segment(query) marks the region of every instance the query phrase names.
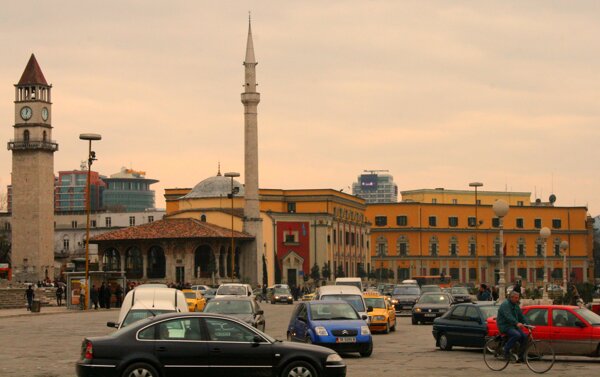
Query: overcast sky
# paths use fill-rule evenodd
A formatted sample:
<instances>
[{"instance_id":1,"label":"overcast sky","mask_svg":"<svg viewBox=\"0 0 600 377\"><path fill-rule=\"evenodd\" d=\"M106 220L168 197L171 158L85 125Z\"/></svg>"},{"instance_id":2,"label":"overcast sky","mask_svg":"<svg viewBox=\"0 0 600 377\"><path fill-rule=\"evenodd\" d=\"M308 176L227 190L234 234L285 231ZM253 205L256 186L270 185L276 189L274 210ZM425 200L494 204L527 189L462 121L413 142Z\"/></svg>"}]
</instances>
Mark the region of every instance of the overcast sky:
<instances>
[{"instance_id":1,"label":"overcast sky","mask_svg":"<svg viewBox=\"0 0 600 377\"><path fill-rule=\"evenodd\" d=\"M94 145L98 159L93 169L110 176L124 166L147 172L147 177L161 180L155 186L158 207L164 207L164 187L190 187L216 173L219 160L223 170L243 172L243 107L241 101L248 13L251 9L259 88L259 144L260 188L329 188L346 190L364 169L389 169L401 191L423 188L469 189L468 182L483 181L485 190L529 191L546 201L552 190L561 206L587 205L592 215L600 214L600 152L600 2L594 1L214 1L56 1L4 2L0 14L0 120L0 141L13 139L14 90L32 51L53 89L53 137L61 148L55 155L55 171L76 169L87 156L87 145L77 138L83 132L101 133L103 140ZM6 149L0 158L0 187L10 183L11 152Z\"/></svg>"}]
</instances>

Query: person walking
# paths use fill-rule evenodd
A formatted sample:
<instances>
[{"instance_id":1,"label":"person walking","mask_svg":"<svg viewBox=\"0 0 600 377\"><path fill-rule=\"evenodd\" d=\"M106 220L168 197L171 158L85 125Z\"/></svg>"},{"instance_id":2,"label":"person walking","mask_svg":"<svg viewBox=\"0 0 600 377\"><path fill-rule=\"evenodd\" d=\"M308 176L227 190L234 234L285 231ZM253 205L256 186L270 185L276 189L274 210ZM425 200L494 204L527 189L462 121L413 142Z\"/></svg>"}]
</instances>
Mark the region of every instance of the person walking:
<instances>
[{"instance_id":1,"label":"person walking","mask_svg":"<svg viewBox=\"0 0 600 377\"><path fill-rule=\"evenodd\" d=\"M94 309L97 310L99 305L99 294L98 289L96 289L95 285L93 285L91 291L90 295L91 301L94 306Z\"/></svg>"},{"instance_id":2,"label":"person walking","mask_svg":"<svg viewBox=\"0 0 600 377\"><path fill-rule=\"evenodd\" d=\"M98 290L98 297L101 309L105 307L105 296L104 298L105 290L105 283L103 282Z\"/></svg>"},{"instance_id":3,"label":"person walking","mask_svg":"<svg viewBox=\"0 0 600 377\"><path fill-rule=\"evenodd\" d=\"M58 285L58 287L55 292L57 301L57 306L61 306L62 304L63 289L61 285Z\"/></svg>"},{"instance_id":4,"label":"person walking","mask_svg":"<svg viewBox=\"0 0 600 377\"><path fill-rule=\"evenodd\" d=\"M31 311L33 299L34 299L35 295L34 291L31 284L30 284L25 292L25 296L27 300L27 311Z\"/></svg>"},{"instance_id":5,"label":"person walking","mask_svg":"<svg viewBox=\"0 0 600 377\"><path fill-rule=\"evenodd\" d=\"M497 324L499 332L506 334L508 339L504 347L504 355L506 359L510 359L510 351L516 342L520 343L519 354L519 360L523 360L524 352L527 339L527 334L522 330L527 321L521 310L519 305L520 293L515 291L511 291L509 297L499 307L497 318Z\"/></svg>"},{"instance_id":6,"label":"person walking","mask_svg":"<svg viewBox=\"0 0 600 377\"><path fill-rule=\"evenodd\" d=\"M521 284L521 280L517 280L513 287L513 291L518 292L516 293L522 294L522 289L521 291L522 286Z\"/></svg>"},{"instance_id":7,"label":"person walking","mask_svg":"<svg viewBox=\"0 0 600 377\"><path fill-rule=\"evenodd\" d=\"M123 290L120 285L121 284L117 284L117 286L115 290L116 302L116 307L119 308L121 307L122 303L123 294Z\"/></svg>"},{"instance_id":8,"label":"person walking","mask_svg":"<svg viewBox=\"0 0 600 377\"><path fill-rule=\"evenodd\" d=\"M106 285L105 287L104 294L104 308L106 309L110 309L111 299L111 294L110 285Z\"/></svg>"},{"instance_id":9,"label":"person walking","mask_svg":"<svg viewBox=\"0 0 600 377\"><path fill-rule=\"evenodd\" d=\"M491 296L488 290L488 288L486 284L481 284L479 288L479 291L477 296L477 300L480 301L489 301L491 300Z\"/></svg>"}]
</instances>

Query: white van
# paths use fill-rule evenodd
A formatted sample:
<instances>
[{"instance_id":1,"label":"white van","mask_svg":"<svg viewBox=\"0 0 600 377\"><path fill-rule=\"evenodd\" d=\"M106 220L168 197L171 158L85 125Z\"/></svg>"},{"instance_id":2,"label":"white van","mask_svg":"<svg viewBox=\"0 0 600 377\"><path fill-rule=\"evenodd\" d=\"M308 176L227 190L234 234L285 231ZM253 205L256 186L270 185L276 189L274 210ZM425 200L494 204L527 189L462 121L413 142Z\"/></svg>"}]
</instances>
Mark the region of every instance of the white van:
<instances>
[{"instance_id":1,"label":"white van","mask_svg":"<svg viewBox=\"0 0 600 377\"><path fill-rule=\"evenodd\" d=\"M252 288L249 284L233 283L224 283L219 286L216 292L215 298L225 297L230 296L245 296L255 298Z\"/></svg>"},{"instance_id":2,"label":"white van","mask_svg":"<svg viewBox=\"0 0 600 377\"><path fill-rule=\"evenodd\" d=\"M358 312L359 316L365 320L368 324L370 322L368 314L373 309L367 307L363 297L362 292L359 288L353 285L330 285L328 286L322 286L317 289L315 293L315 300L338 300L347 302Z\"/></svg>"},{"instance_id":3,"label":"white van","mask_svg":"<svg viewBox=\"0 0 600 377\"><path fill-rule=\"evenodd\" d=\"M166 313L179 312L190 312L185 297L182 291L173 288L155 287L151 287L142 285L128 292L123 301L117 322L107 322L107 327L114 327L119 329L137 321L153 316Z\"/></svg>"},{"instance_id":4,"label":"white van","mask_svg":"<svg viewBox=\"0 0 600 377\"><path fill-rule=\"evenodd\" d=\"M341 278L336 278L335 283L335 285L342 285L355 286L360 289L361 292L365 290L363 287L361 278L357 277L345 277Z\"/></svg>"}]
</instances>

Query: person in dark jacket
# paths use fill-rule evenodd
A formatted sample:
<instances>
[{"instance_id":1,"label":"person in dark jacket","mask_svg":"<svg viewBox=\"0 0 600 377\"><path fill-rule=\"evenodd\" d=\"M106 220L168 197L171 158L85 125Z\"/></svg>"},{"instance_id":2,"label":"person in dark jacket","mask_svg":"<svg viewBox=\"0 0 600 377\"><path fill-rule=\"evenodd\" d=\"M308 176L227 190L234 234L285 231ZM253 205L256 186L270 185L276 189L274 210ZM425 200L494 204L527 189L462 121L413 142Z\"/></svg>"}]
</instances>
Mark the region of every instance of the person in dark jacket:
<instances>
[{"instance_id":1,"label":"person in dark jacket","mask_svg":"<svg viewBox=\"0 0 600 377\"><path fill-rule=\"evenodd\" d=\"M97 310L99 305L99 294L97 289L96 288L94 284L90 292L90 296L91 302L94 306L94 309ZM91 310L91 306L90 304L90 308Z\"/></svg>"},{"instance_id":2,"label":"person in dark jacket","mask_svg":"<svg viewBox=\"0 0 600 377\"><path fill-rule=\"evenodd\" d=\"M510 359L510 351L516 342L520 342L519 359L523 360L523 355L527 339L527 335L522 330L523 326L528 323L519 306L519 302L520 294L515 291L511 291L509 297L500 306L497 317L497 325L500 332L506 334L508 338L504 348L505 358Z\"/></svg>"},{"instance_id":3,"label":"person in dark jacket","mask_svg":"<svg viewBox=\"0 0 600 377\"><path fill-rule=\"evenodd\" d=\"M104 296L106 287L104 281L98 289L98 298L101 309L105 307L105 298Z\"/></svg>"},{"instance_id":4,"label":"person in dark jacket","mask_svg":"<svg viewBox=\"0 0 600 377\"><path fill-rule=\"evenodd\" d=\"M105 286L104 291L104 308L109 309L110 309L111 299L111 295L110 284L109 284Z\"/></svg>"},{"instance_id":5,"label":"person in dark jacket","mask_svg":"<svg viewBox=\"0 0 600 377\"><path fill-rule=\"evenodd\" d=\"M521 281L519 280L514 284L513 289L513 291L518 292L520 294L522 293L521 288L522 290Z\"/></svg>"},{"instance_id":6,"label":"person in dark jacket","mask_svg":"<svg viewBox=\"0 0 600 377\"><path fill-rule=\"evenodd\" d=\"M123 294L123 290L120 285L121 284L117 284L117 286L115 290L116 302L116 307L119 308L121 307L122 303Z\"/></svg>"},{"instance_id":7,"label":"person in dark jacket","mask_svg":"<svg viewBox=\"0 0 600 377\"><path fill-rule=\"evenodd\" d=\"M35 296L34 290L32 289L32 285L30 284L25 292L25 296L27 300L28 305L27 308L28 311L31 311L32 303Z\"/></svg>"},{"instance_id":8,"label":"person in dark jacket","mask_svg":"<svg viewBox=\"0 0 600 377\"><path fill-rule=\"evenodd\" d=\"M487 286L486 284L481 284L479 290L477 297L477 300L480 301L489 301L491 300L491 296Z\"/></svg>"},{"instance_id":9,"label":"person in dark jacket","mask_svg":"<svg viewBox=\"0 0 600 377\"><path fill-rule=\"evenodd\" d=\"M57 301L57 306L61 306L62 302L63 290L62 286L59 285L55 293Z\"/></svg>"}]
</instances>

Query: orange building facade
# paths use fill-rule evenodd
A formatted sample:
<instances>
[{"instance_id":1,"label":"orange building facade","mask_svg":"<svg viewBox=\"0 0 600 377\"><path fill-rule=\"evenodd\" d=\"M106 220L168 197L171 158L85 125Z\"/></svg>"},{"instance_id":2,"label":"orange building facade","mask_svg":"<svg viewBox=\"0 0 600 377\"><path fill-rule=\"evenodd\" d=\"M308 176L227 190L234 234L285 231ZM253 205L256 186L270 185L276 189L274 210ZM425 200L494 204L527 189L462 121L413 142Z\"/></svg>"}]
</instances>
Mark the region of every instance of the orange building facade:
<instances>
[{"instance_id":1,"label":"orange building facade","mask_svg":"<svg viewBox=\"0 0 600 377\"><path fill-rule=\"evenodd\" d=\"M593 222L585 207L555 207L548 204L533 204L519 200L519 205L512 205L503 222L504 236L504 246L499 243L499 219L495 217L491 203L485 194L487 204L475 205L474 195L471 193L470 204L453 204L452 199L429 202L408 202L368 205L366 213L371 226L372 261L374 268L387 268L393 270L396 281L419 275L437 275L443 273L454 282L469 283L493 283L497 281L500 267L500 253L504 251L505 271L507 284L521 278L525 284L542 285L544 267L543 248L544 242L540 235L540 228L547 227L552 231L547 241L547 271L550 282L562 283L563 259L559 247L562 240L568 241L567 259L568 275L577 281L587 281L593 278Z\"/></svg>"}]
</instances>

